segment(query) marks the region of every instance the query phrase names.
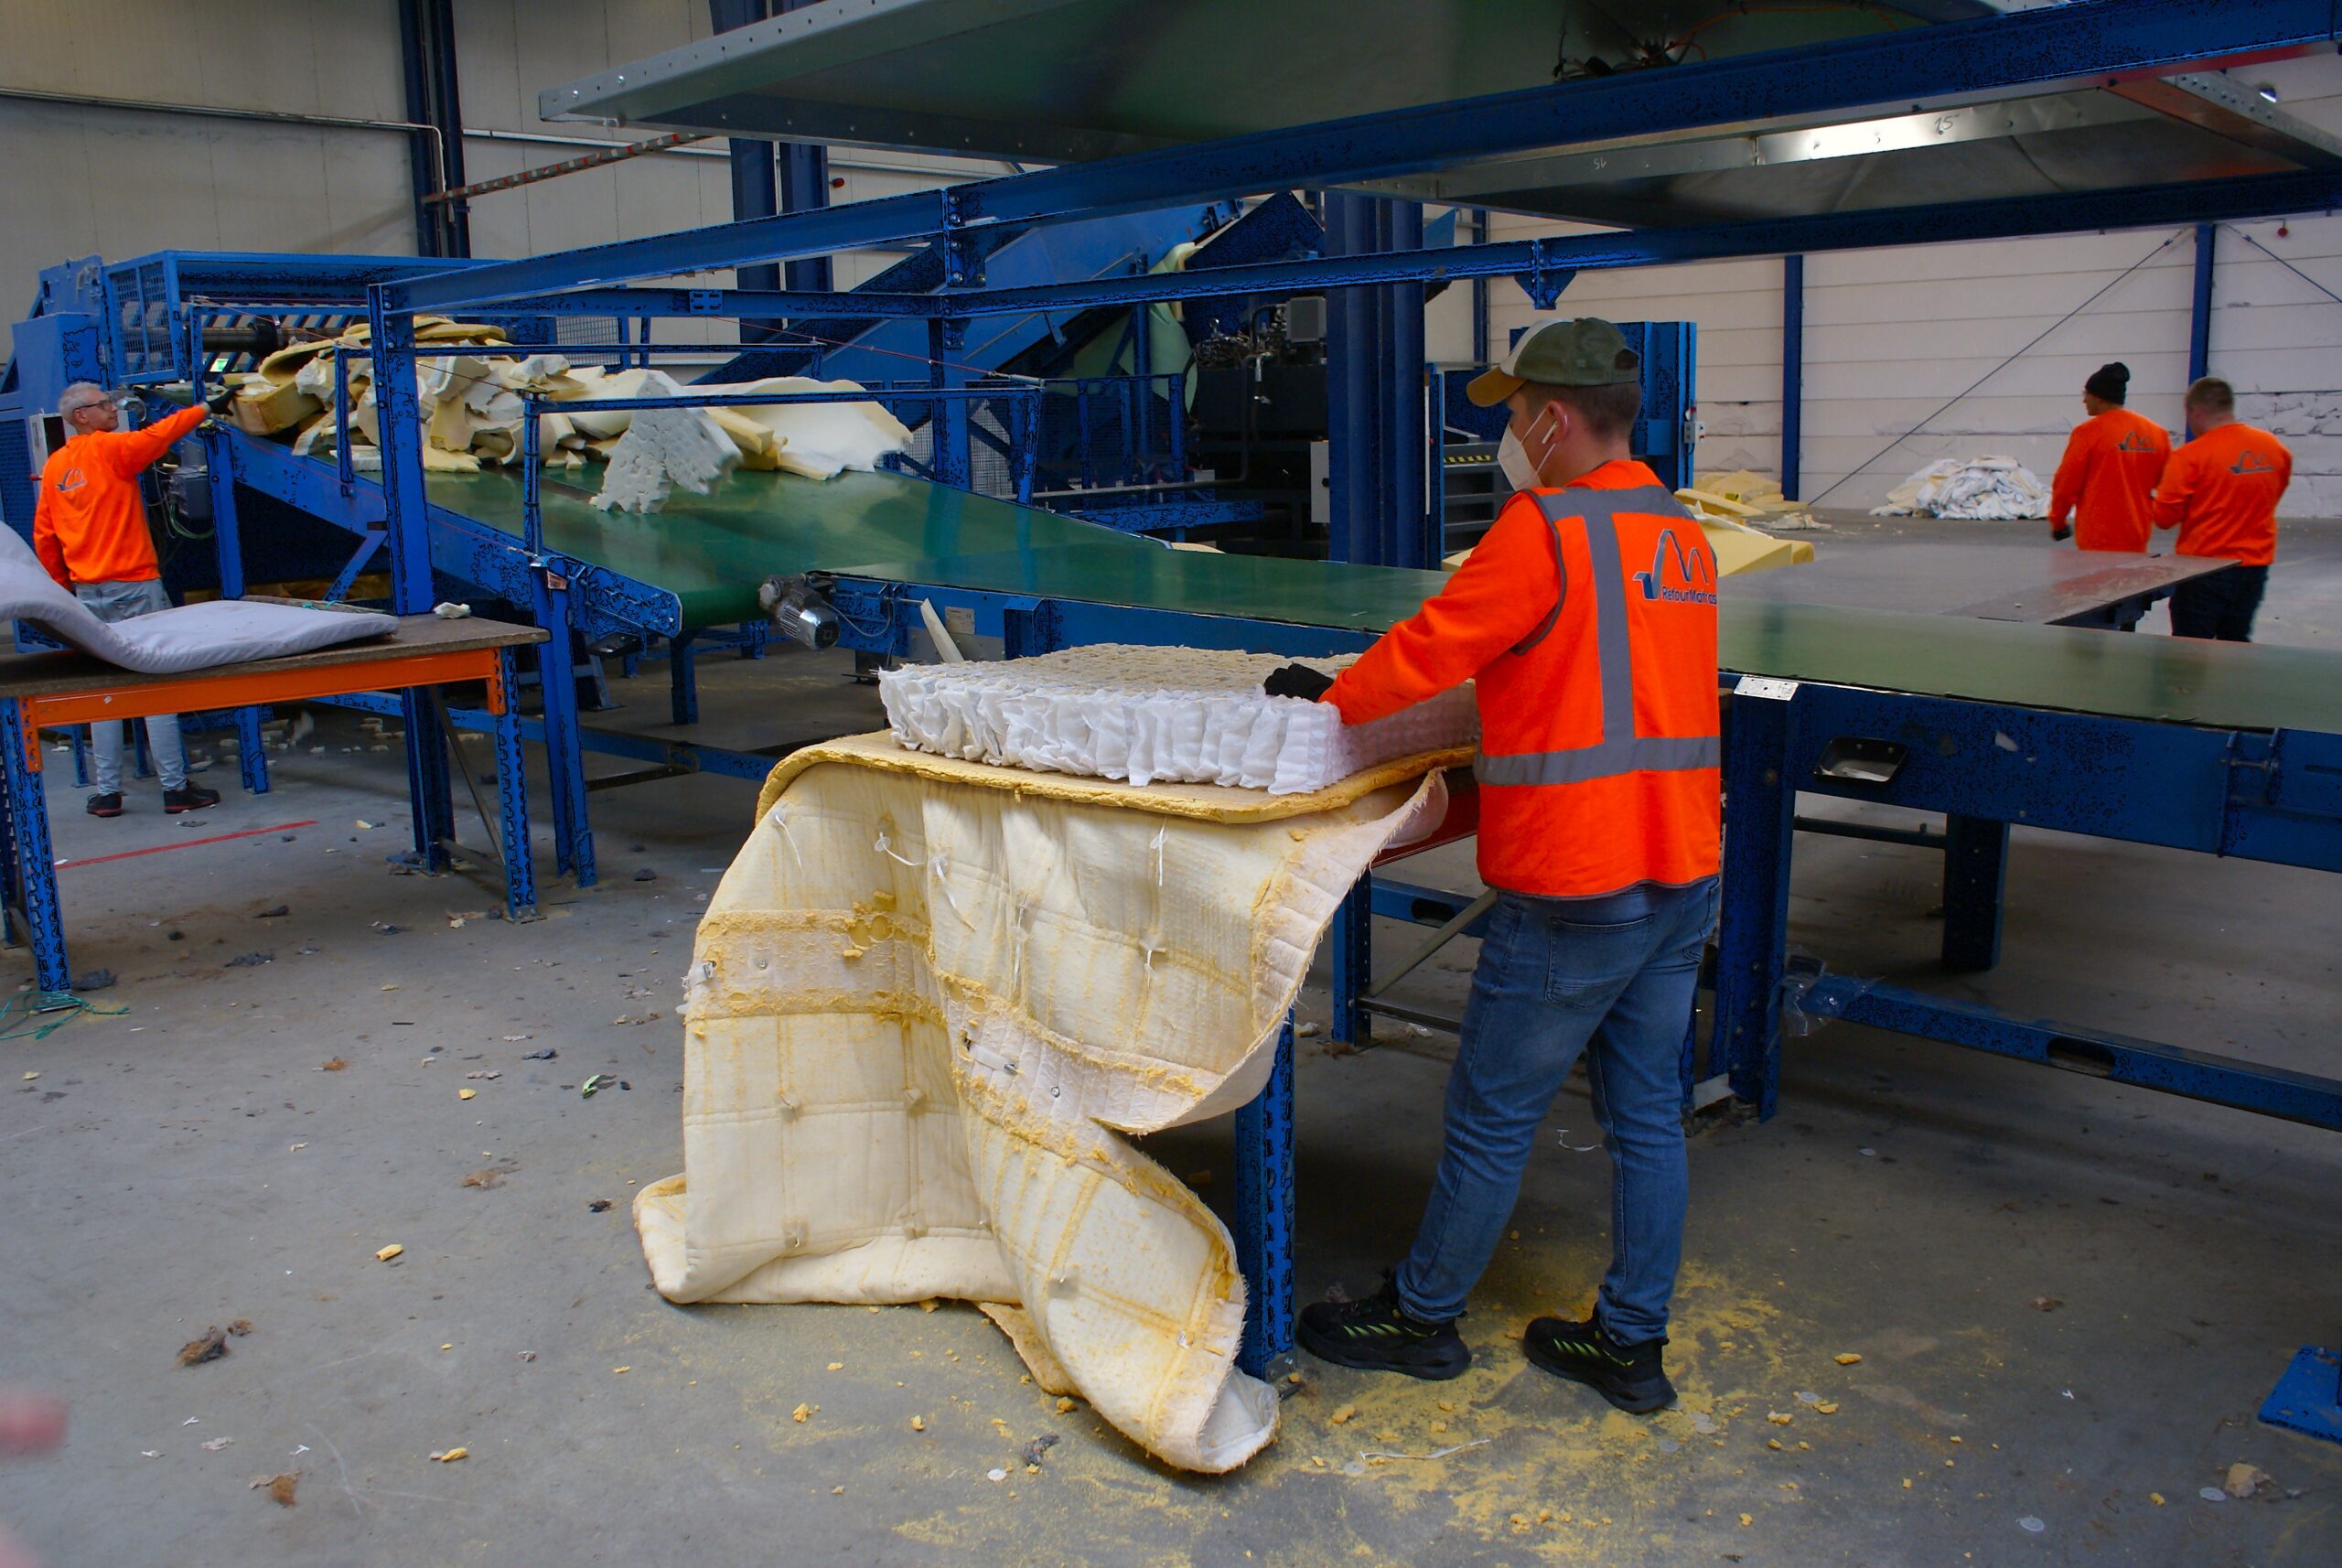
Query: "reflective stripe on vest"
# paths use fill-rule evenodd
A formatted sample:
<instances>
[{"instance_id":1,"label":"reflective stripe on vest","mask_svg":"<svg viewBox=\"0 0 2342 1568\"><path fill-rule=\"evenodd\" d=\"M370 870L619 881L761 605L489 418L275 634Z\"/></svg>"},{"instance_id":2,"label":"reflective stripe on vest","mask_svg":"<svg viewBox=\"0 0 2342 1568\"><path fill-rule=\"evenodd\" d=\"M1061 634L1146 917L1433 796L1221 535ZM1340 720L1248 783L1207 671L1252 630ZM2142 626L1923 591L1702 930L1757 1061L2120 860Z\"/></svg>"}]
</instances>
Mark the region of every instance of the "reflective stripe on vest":
<instances>
[{"instance_id":1,"label":"reflective stripe on vest","mask_svg":"<svg viewBox=\"0 0 2342 1568\"><path fill-rule=\"evenodd\" d=\"M1594 618L1602 711L1602 738L1596 745L1560 751L1477 757L1473 767L1477 780L1491 786L1568 785L1627 773L1694 770L1720 767L1719 736L1644 737L1634 733L1632 651L1616 519L1619 511L1679 518L1696 529L1697 523L1665 488L1646 486L1622 489L1579 489L1559 494L1536 493L1532 496L1547 523L1563 595L1568 590L1559 521L1571 517L1584 520L1595 596ZM1558 593L1555 605L1531 633L1510 650L1523 655L1544 639L1558 620L1563 596Z\"/></svg>"}]
</instances>

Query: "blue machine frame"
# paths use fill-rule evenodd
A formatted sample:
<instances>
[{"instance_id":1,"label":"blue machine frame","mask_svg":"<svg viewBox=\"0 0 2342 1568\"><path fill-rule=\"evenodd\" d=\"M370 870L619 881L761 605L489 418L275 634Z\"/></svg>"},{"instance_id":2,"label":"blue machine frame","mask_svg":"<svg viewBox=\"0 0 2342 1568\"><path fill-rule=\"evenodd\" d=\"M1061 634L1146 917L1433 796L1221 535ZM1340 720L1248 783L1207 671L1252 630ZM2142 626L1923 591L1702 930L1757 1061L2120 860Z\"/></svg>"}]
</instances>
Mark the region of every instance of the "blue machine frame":
<instances>
[{"instance_id":1,"label":"blue machine frame","mask_svg":"<svg viewBox=\"0 0 2342 1568\"><path fill-rule=\"evenodd\" d=\"M1443 103L507 262L416 274L411 265L370 281L368 306L384 405L381 509L362 523L388 535L399 609L427 608L434 559L538 609L544 625L655 624L667 607L580 562L483 552L461 521L426 505L414 397L414 315L456 310L543 315L909 317L927 321L931 356L948 359L972 317L1511 275L1548 309L1577 270L2222 220L2342 207L2342 174L2329 171L1424 251L1402 216L1383 250L1000 290L983 286L987 242L1002 230L1307 184L1333 187L1406 175L1488 155L1754 121L1949 101L1972 91L2083 85L2331 44L2338 30L2332 0L2079 0L2072 4L1830 44ZM2317 770L2334 766L2333 737L2089 730L2107 721L1987 710L1939 715L1947 724L2014 725L2041 748L2119 742L2122 765L2186 789L2165 803L2109 763L2051 825L2322 865L2336 864L2335 802L2318 797ZM1729 865L1728 955L1755 970L1731 980L1720 1007L1734 1080L1770 1109L1786 864L1800 735L1880 722L1914 699L1810 687L1767 706L1737 697L1732 755L1735 824L1778 820L1771 835L1736 825ZM1947 1004L1835 986L1826 976L1805 991L1806 1007L1943 1030L1939 1036L2165 1085L2331 1124L2331 1087L2288 1089L2236 1063L2215 1067L2099 1036L2075 1058L2074 1031L2027 1043L2005 1024L1955 1021ZM1016 654L1109 637L1311 654L1357 647L1364 639L1318 628L919 587L920 596L969 608ZM1261 1101L1239 1118L1240 1261L1256 1287L1242 1362L1256 1371L1290 1347L1291 1084L1284 1060ZM782 261L896 241L930 242L945 286L932 295L624 287L629 281ZM1907 800L1946 800L1970 822L2048 821L2052 806L2005 768L1914 768ZM231 440L218 463L242 483L359 518L329 471ZM1363 883L1336 923L1337 1031L1362 1035L1367 913L1385 903ZM1971 830L1947 862L1971 888L1967 908L1995 911L2005 832ZM418 837L446 813L445 759L408 704ZM881 629L897 628L907 585L856 579L838 584L842 607ZM1405 563L1421 552L1402 508L1382 509L1386 536L1360 541L1360 558ZM1396 396L1341 425L1336 441L1380 440L1407 427ZM1440 896L1407 888L1387 906L1423 919ZM1972 937L1991 922L1965 912L1955 923ZM1767 794L1761 760L1782 769ZM2255 799L2255 778L2285 792Z\"/></svg>"}]
</instances>

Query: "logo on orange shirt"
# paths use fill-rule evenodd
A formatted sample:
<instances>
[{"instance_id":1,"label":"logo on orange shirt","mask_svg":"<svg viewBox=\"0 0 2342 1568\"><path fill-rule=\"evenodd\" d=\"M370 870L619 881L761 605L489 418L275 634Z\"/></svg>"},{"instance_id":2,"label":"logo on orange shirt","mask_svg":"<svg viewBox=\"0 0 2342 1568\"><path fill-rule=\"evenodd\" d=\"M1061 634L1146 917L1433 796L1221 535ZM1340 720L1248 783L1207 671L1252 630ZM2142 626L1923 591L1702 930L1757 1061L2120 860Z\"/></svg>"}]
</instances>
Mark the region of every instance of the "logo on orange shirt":
<instances>
[{"instance_id":1,"label":"logo on orange shirt","mask_svg":"<svg viewBox=\"0 0 2342 1568\"><path fill-rule=\"evenodd\" d=\"M2241 452L2236 463L2230 466L2230 472L2240 475L2272 472L2275 471L2274 467L2248 447Z\"/></svg>"},{"instance_id":2,"label":"logo on orange shirt","mask_svg":"<svg viewBox=\"0 0 2342 1568\"><path fill-rule=\"evenodd\" d=\"M2125 452L2150 453L2155 449L2135 432L2126 432L2117 445L2117 450Z\"/></svg>"},{"instance_id":3,"label":"logo on orange shirt","mask_svg":"<svg viewBox=\"0 0 2342 1568\"><path fill-rule=\"evenodd\" d=\"M84 487L86 482L82 472L77 467L66 469L58 481L55 489L60 493L70 493Z\"/></svg>"},{"instance_id":4,"label":"logo on orange shirt","mask_svg":"<svg viewBox=\"0 0 2342 1568\"><path fill-rule=\"evenodd\" d=\"M1645 599L1714 606L1717 602L1714 567L1705 553L1695 546L1687 548L1678 542L1673 529L1665 529L1660 536L1649 571L1634 574ZM1683 587L1666 586L1663 581L1665 567L1671 557ZM1703 581L1708 585L1704 590L1696 585Z\"/></svg>"}]
</instances>

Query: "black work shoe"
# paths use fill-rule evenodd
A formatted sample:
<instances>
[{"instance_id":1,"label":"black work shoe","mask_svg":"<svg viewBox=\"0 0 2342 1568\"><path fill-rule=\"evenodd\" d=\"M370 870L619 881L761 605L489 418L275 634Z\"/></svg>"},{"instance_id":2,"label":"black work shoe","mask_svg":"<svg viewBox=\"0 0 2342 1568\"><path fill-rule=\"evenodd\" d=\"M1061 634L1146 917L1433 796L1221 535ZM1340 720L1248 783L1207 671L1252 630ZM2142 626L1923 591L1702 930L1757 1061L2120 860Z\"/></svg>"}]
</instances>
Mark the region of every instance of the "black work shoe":
<instances>
[{"instance_id":1,"label":"black work shoe","mask_svg":"<svg viewBox=\"0 0 2342 1568\"><path fill-rule=\"evenodd\" d=\"M1423 1380L1444 1380L1461 1375L1468 1367L1471 1355L1452 1321L1433 1324L1413 1317L1401 1305L1389 1274L1373 1296L1356 1302L1312 1304L1303 1309L1297 1327L1298 1341L1316 1357L1338 1365L1369 1371L1395 1371Z\"/></svg>"},{"instance_id":2,"label":"black work shoe","mask_svg":"<svg viewBox=\"0 0 2342 1568\"><path fill-rule=\"evenodd\" d=\"M166 791L164 798L166 813L176 814L209 808L217 804L221 798L218 792L190 783L178 789Z\"/></svg>"},{"instance_id":3,"label":"black work shoe","mask_svg":"<svg viewBox=\"0 0 2342 1568\"><path fill-rule=\"evenodd\" d=\"M123 795L118 792L94 794L88 797L85 805L88 814L102 818L113 818L122 816L124 810Z\"/></svg>"},{"instance_id":4,"label":"black work shoe","mask_svg":"<svg viewBox=\"0 0 2342 1568\"><path fill-rule=\"evenodd\" d=\"M1523 1335L1523 1348L1530 1360L1548 1372L1591 1386L1619 1409L1636 1414L1650 1413L1674 1402L1675 1391L1663 1369L1664 1337L1629 1346L1618 1344L1595 1318L1580 1323L1550 1316L1533 1319Z\"/></svg>"}]
</instances>

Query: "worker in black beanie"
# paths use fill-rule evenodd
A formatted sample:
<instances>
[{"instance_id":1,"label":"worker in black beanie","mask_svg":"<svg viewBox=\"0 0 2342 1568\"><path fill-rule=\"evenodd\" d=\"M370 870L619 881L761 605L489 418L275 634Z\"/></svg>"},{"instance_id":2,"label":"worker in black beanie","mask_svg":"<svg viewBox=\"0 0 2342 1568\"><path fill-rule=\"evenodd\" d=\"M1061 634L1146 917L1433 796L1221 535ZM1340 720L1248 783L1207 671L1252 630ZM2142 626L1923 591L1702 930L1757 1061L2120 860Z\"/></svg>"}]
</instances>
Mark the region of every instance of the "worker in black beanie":
<instances>
[{"instance_id":1,"label":"worker in black beanie","mask_svg":"<svg viewBox=\"0 0 2342 1568\"><path fill-rule=\"evenodd\" d=\"M2054 542L2074 533L2078 549L2144 553L2152 533L2151 495L2172 449L2166 431L2124 407L2131 371L2125 364L2104 364L2086 380L2082 396L2088 418L2074 429L2053 481L2049 516Z\"/></svg>"},{"instance_id":2,"label":"worker in black beanie","mask_svg":"<svg viewBox=\"0 0 2342 1568\"><path fill-rule=\"evenodd\" d=\"M2103 365L2086 380L2084 389L2086 394L2094 403L2120 407L2126 403L2130 371L2128 366L2118 361ZM2103 408L2086 403L2092 414L2103 412Z\"/></svg>"}]
</instances>

